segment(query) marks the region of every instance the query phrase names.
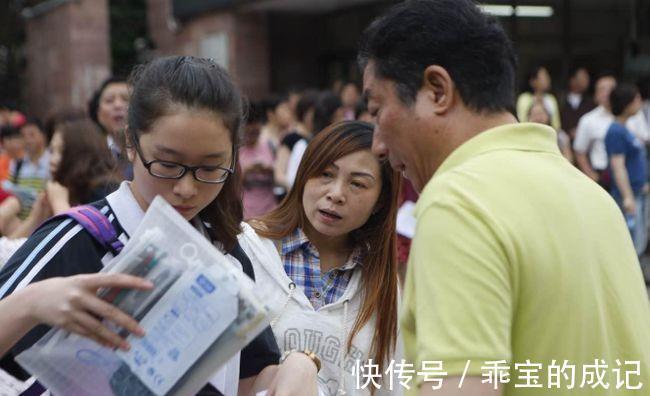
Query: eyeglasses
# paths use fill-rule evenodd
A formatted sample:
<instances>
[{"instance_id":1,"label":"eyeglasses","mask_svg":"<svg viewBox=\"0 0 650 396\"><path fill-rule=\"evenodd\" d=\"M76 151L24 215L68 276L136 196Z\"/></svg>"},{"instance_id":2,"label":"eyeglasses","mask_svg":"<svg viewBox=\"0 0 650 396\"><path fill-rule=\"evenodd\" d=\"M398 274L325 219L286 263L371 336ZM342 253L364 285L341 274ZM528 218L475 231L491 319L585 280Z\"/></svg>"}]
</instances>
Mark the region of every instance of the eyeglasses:
<instances>
[{"instance_id":1,"label":"eyeglasses","mask_svg":"<svg viewBox=\"0 0 650 396\"><path fill-rule=\"evenodd\" d=\"M153 177L165 179L181 179L188 171L192 173L195 180L205 183L214 184L224 183L230 175L234 173L236 161L236 150L233 145L232 158L232 163L231 168L225 168L218 166L198 166L194 167L174 162L157 160L145 161L137 136L133 132L131 136L137 153L143 165Z\"/></svg>"}]
</instances>

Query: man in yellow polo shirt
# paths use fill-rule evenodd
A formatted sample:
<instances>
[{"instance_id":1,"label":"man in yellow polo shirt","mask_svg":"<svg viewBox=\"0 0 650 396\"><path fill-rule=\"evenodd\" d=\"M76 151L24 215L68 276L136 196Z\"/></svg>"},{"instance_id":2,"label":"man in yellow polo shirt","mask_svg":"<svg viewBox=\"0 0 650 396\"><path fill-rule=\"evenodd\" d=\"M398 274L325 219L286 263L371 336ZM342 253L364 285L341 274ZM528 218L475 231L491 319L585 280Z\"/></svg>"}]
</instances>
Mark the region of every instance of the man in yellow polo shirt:
<instances>
[{"instance_id":1,"label":"man in yellow polo shirt","mask_svg":"<svg viewBox=\"0 0 650 396\"><path fill-rule=\"evenodd\" d=\"M621 212L607 193L567 162L558 151L556 131L538 124L519 124L510 112L514 103L515 58L513 48L498 22L483 14L471 0L414 0L396 5L364 32L359 58L364 71L364 89L370 113L377 117L373 151L386 158L422 192L416 208L417 225L408 268L401 329L407 357L415 372L410 395L650 395L650 305L633 245Z\"/></svg>"}]
</instances>

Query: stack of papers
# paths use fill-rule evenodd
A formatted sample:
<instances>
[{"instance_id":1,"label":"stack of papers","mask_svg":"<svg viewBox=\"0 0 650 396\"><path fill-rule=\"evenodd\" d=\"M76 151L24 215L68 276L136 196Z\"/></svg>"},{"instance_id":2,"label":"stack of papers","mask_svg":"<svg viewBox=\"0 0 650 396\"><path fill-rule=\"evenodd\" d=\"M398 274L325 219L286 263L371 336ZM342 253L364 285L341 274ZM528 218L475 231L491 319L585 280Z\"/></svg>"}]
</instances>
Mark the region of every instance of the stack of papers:
<instances>
[{"instance_id":1,"label":"stack of papers","mask_svg":"<svg viewBox=\"0 0 650 396\"><path fill-rule=\"evenodd\" d=\"M133 274L151 280L155 289L148 291L120 290L102 290L99 295L135 318L146 331L145 338L127 336L132 348L128 352L112 350L99 345L90 340L55 329L46 334L39 342L18 356L16 360L54 394L136 396L193 394L199 391L222 365L260 333L269 324L269 309L254 291L254 282L243 273L240 267L226 257L161 198L157 197L152 203L138 229L120 254L104 268L103 272L119 272ZM126 336L123 330L112 326L114 330Z\"/></svg>"}]
</instances>

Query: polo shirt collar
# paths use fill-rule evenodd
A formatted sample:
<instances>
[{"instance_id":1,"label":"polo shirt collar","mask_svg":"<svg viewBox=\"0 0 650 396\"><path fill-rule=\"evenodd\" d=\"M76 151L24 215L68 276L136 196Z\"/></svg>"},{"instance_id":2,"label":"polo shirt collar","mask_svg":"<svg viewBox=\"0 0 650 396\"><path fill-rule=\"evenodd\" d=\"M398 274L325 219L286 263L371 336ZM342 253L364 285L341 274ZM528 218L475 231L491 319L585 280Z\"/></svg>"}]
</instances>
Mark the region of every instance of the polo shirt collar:
<instances>
[{"instance_id":1,"label":"polo shirt collar","mask_svg":"<svg viewBox=\"0 0 650 396\"><path fill-rule=\"evenodd\" d=\"M544 152L561 155L557 142L557 134L552 127L534 123L514 123L503 125L481 132L461 145L448 156L434 174L433 179L479 155L496 150L507 150L537 152Z\"/></svg>"}]
</instances>

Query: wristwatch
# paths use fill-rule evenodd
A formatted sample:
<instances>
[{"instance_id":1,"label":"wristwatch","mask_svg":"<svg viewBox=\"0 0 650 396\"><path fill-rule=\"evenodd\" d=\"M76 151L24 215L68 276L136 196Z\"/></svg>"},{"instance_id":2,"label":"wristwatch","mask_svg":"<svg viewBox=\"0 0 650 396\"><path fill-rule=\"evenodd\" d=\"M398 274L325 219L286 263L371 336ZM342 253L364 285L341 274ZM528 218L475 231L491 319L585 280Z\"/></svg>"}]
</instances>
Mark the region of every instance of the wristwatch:
<instances>
[{"instance_id":1,"label":"wristwatch","mask_svg":"<svg viewBox=\"0 0 650 396\"><path fill-rule=\"evenodd\" d=\"M279 362L281 364L286 360L289 355L295 352L304 354L305 355L312 360L315 365L317 369L317 372L319 372L321 368L321 362L317 355L312 351L306 348L302 350L294 349L285 351L282 355Z\"/></svg>"}]
</instances>

